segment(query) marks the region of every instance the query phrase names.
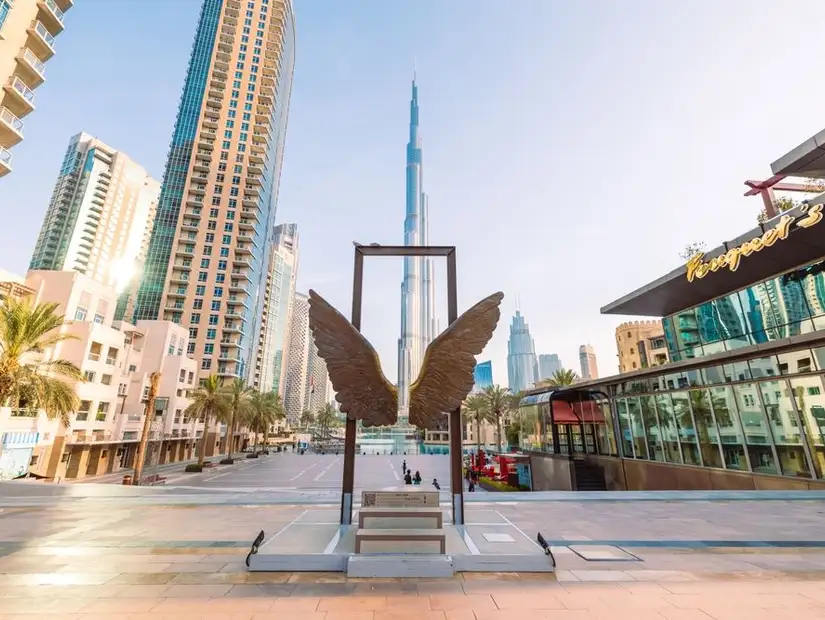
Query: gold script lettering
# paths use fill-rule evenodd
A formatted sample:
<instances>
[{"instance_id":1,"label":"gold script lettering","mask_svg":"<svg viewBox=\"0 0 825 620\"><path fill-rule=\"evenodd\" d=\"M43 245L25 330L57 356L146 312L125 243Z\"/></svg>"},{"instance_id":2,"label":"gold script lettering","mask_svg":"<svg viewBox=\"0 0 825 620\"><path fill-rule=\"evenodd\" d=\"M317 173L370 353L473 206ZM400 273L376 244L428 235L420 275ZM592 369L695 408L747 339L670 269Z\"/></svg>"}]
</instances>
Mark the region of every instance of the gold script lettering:
<instances>
[{"instance_id":1,"label":"gold script lettering","mask_svg":"<svg viewBox=\"0 0 825 620\"><path fill-rule=\"evenodd\" d=\"M808 228L820 222L823 218L823 205L820 204L810 207L805 216L797 222L797 227Z\"/></svg>"},{"instance_id":2,"label":"gold script lettering","mask_svg":"<svg viewBox=\"0 0 825 620\"><path fill-rule=\"evenodd\" d=\"M791 226L796 218L785 214L779 220L775 226L761 235L746 242L737 247L731 248L724 254L705 262L703 253L698 253L689 260L686 265L686 278L691 282L697 278L701 279L711 272L715 272L726 266L731 272L735 272L741 264L741 258L749 256L775 244L778 240L784 240L788 238ZM804 217L796 221L797 227L808 228L820 222L825 216L823 212L823 205L815 205L807 210Z\"/></svg>"}]
</instances>

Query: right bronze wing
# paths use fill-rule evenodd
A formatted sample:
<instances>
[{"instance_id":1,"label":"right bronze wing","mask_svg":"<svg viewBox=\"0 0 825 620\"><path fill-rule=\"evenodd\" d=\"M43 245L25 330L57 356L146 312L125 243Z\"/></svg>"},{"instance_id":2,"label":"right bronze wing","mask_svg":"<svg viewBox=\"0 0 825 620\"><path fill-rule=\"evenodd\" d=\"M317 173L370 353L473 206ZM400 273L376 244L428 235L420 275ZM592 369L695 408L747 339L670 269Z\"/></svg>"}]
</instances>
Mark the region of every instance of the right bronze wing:
<instances>
[{"instance_id":1,"label":"right bronze wing","mask_svg":"<svg viewBox=\"0 0 825 620\"><path fill-rule=\"evenodd\" d=\"M383 376L378 355L372 346L363 336L345 317L314 291L309 290L309 323L319 355L326 363L329 376L342 412L346 413L350 419L361 420L364 427L389 425L396 424L398 409L397 389Z\"/></svg>"}]
</instances>

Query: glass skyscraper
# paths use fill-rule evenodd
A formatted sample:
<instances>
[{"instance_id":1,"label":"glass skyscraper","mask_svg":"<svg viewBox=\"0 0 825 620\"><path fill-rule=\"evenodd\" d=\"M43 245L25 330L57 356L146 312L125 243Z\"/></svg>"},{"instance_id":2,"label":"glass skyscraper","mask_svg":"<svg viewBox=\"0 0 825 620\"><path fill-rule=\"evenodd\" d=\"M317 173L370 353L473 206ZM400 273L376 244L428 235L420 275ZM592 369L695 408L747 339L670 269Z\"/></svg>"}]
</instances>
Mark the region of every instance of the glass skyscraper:
<instances>
[{"instance_id":1,"label":"glass skyscraper","mask_svg":"<svg viewBox=\"0 0 825 620\"><path fill-rule=\"evenodd\" d=\"M555 373L563 368L559 355L554 353L555 354L543 354L538 356L539 372L539 380L547 379L553 376Z\"/></svg>"},{"instance_id":2,"label":"glass skyscraper","mask_svg":"<svg viewBox=\"0 0 825 620\"><path fill-rule=\"evenodd\" d=\"M474 371L474 383L473 392L479 392L493 385L492 365L492 361L484 361L476 365Z\"/></svg>"},{"instance_id":3,"label":"glass skyscraper","mask_svg":"<svg viewBox=\"0 0 825 620\"><path fill-rule=\"evenodd\" d=\"M258 353L252 380L253 387L263 392L276 391L283 397L284 395L290 333L291 319L298 265L298 233L296 223L276 225L265 287L262 323L259 333Z\"/></svg>"},{"instance_id":4,"label":"glass skyscraper","mask_svg":"<svg viewBox=\"0 0 825 620\"><path fill-rule=\"evenodd\" d=\"M538 365L535 350L535 345L530 333L528 324L517 309L510 327L510 333L508 343L508 382L510 390L515 393L532 387L538 380Z\"/></svg>"},{"instance_id":5,"label":"glass skyscraper","mask_svg":"<svg viewBox=\"0 0 825 620\"><path fill-rule=\"evenodd\" d=\"M184 325L190 330L189 353L199 359L202 374L249 378L252 359L256 359L278 193L294 65L295 27L291 0L204 0L176 121L143 279L137 297L134 319L165 319Z\"/></svg>"},{"instance_id":6,"label":"glass skyscraper","mask_svg":"<svg viewBox=\"0 0 825 620\"><path fill-rule=\"evenodd\" d=\"M406 418L410 385L418 375L426 348L437 334L434 304L433 266L431 257L405 257L403 279L401 286L401 335L398 341L398 389L399 411ZM404 246L428 246L428 197L423 191L423 158L419 128L418 88L413 80L410 107L409 142L407 146L405 227L404 232Z\"/></svg>"}]
</instances>

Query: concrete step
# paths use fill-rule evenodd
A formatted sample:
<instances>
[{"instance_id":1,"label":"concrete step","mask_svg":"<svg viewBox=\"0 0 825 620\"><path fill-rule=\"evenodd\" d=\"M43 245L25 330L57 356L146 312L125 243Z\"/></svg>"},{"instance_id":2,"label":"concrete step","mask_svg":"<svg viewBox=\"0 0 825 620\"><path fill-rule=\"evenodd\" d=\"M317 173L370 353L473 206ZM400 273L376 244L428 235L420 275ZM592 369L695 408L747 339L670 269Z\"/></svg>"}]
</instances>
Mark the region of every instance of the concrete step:
<instances>
[{"instance_id":1,"label":"concrete step","mask_svg":"<svg viewBox=\"0 0 825 620\"><path fill-rule=\"evenodd\" d=\"M449 578L454 576L454 566L452 557L445 555L426 555L422 556L393 554L386 555L354 555L349 557L347 568L347 577L378 578Z\"/></svg>"},{"instance_id":2,"label":"concrete step","mask_svg":"<svg viewBox=\"0 0 825 620\"><path fill-rule=\"evenodd\" d=\"M424 529L441 529L443 525L443 511L438 507L366 507L360 509L358 516L360 529L401 529L405 528Z\"/></svg>"},{"instance_id":3,"label":"concrete step","mask_svg":"<svg viewBox=\"0 0 825 620\"><path fill-rule=\"evenodd\" d=\"M421 543L437 543L442 555L446 553L446 537L443 529L360 529L356 531L355 542L355 554L362 553L362 543L367 542L371 543L370 548L379 547L370 553L398 553L421 554L434 553Z\"/></svg>"}]
</instances>

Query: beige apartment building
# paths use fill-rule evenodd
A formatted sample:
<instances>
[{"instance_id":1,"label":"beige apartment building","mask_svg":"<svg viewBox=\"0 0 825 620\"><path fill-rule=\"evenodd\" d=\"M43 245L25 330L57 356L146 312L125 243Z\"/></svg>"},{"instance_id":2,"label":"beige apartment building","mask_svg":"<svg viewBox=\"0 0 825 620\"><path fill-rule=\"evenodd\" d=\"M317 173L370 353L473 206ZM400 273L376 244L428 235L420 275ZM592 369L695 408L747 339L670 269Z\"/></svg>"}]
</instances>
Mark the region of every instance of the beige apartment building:
<instances>
[{"instance_id":1,"label":"beige apartment building","mask_svg":"<svg viewBox=\"0 0 825 620\"><path fill-rule=\"evenodd\" d=\"M623 323L616 327L615 333L620 373L630 372L636 370L664 364L668 362L668 355L663 326L661 320L644 320Z\"/></svg>"},{"instance_id":2,"label":"beige apartment building","mask_svg":"<svg viewBox=\"0 0 825 620\"><path fill-rule=\"evenodd\" d=\"M30 263L31 270L75 270L114 288L121 296L116 318L131 317L131 311L147 252L160 192L160 184L126 154L109 146L91 135L81 132L71 138L63 159Z\"/></svg>"},{"instance_id":3,"label":"beige apartment building","mask_svg":"<svg viewBox=\"0 0 825 620\"><path fill-rule=\"evenodd\" d=\"M167 320L188 328L188 350L200 363L201 376L216 374L223 378L240 377L253 382L263 313L263 302L273 236L294 63L295 27L291 0L204 0L164 179L156 221L148 250L144 276L138 292L133 320Z\"/></svg>"},{"instance_id":4,"label":"beige apartment building","mask_svg":"<svg viewBox=\"0 0 825 620\"><path fill-rule=\"evenodd\" d=\"M137 326L114 319L117 295L113 288L73 271L30 271L24 284L34 302L57 302L59 311L67 318L61 331L74 337L59 343L45 355L74 362L84 374L84 380L75 386L80 402L78 411L71 415L69 427L65 428L41 412L35 415L27 411L0 407L0 478L17 476L27 471L48 479L76 479L132 468L143 424L150 373L160 372L161 376L147 455L147 467L196 457L204 424L184 417L183 412L190 402L189 393L197 387L197 362L186 353L188 334L185 328L166 321L142 321ZM226 450L226 425L212 424L208 431L206 455L210 456ZM238 432L235 447L242 447L242 438Z\"/></svg>"},{"instance_id":5,"label":"beige apartment building","mask_svg":"<svg viewBox=\"0 0 825 620\"><path fill-rule=\"evenodd\" d=\"M10 149L24 139L24 118L36 109L36 98L35 89L46 80L46 62L55 54L56 38L64 28L64 13L73 6L73 0L0 0L0 83L2 87L0 94L0 178L12 171L12 156Z\"/></svg>"}]
</instances>

